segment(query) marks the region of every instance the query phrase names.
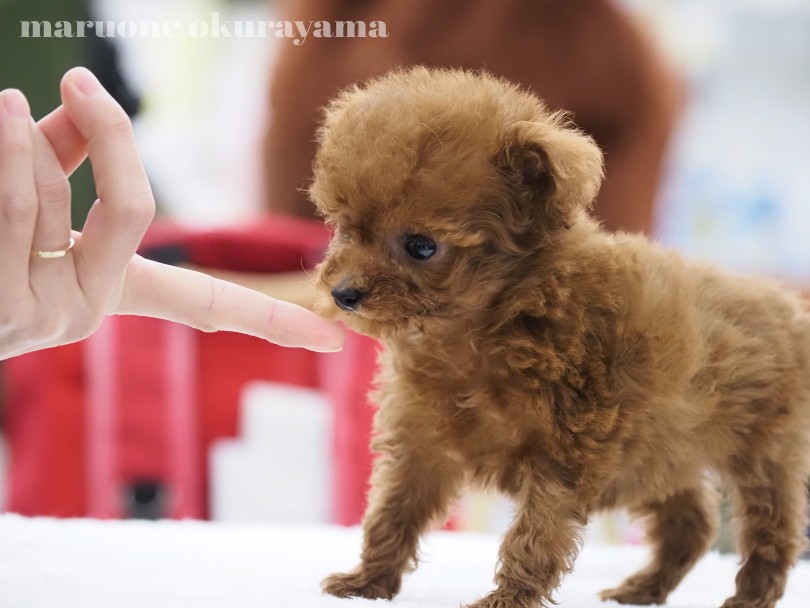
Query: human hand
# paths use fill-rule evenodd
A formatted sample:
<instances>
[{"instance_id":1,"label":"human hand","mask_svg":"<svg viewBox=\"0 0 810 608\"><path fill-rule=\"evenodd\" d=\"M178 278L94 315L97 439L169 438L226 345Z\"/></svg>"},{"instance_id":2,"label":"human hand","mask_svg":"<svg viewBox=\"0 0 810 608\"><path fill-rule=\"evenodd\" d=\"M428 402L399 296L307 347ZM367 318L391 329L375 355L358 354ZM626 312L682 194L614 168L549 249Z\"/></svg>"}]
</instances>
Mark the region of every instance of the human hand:
<instances>
[{"instance_id":1,"label":"human hand","mask_svg":"<svg viewBox=\"0 0 810 608\"><path fill-rule=\"evenodd\" d=\"M230 330L252 335L286 346L297 346L324 352L339 350L345 337L342 328L303 308L203 274L150 261L134 253L154 214L154 199L138 153L129 119L89 71L79 67L67 73L61 83L62 106L35 125L25 98L18 90L5 90L0 95L0 360L39 349L79 341L97 329L106 314L129 314L154 317L180 322L205 331ZM70 232L70 190L67 177L88 154L99 198L93 205L82 232Z\"/></svg>"}]
</instances>

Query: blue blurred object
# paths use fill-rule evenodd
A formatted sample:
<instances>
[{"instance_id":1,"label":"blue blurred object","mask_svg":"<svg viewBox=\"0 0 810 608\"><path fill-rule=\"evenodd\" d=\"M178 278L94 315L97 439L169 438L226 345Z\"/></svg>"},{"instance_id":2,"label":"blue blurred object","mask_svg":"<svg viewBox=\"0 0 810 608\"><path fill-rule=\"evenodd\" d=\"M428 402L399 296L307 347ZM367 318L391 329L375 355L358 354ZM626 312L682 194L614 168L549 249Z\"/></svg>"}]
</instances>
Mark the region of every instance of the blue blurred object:
<instances>
[{"instance_id":1,"label":"blue blurred object","mask_svg":"<svg viewBox=\"0 0 810 608\"><path fill-rule=\"evenodd\" d=\"M810 110L810 3L785 3L782 10L759 3L743 2L735 5L725 4L722 12L705 5L705 16L712 19L712 43L704 45L700 59L687 66L691 94L673 152L661 199L658 237L693 257L705 259L736 271L774 276L807 288L810 281ZM696 4L687 1L690 10L696 10Z\"/></svg>"}]
</instances>

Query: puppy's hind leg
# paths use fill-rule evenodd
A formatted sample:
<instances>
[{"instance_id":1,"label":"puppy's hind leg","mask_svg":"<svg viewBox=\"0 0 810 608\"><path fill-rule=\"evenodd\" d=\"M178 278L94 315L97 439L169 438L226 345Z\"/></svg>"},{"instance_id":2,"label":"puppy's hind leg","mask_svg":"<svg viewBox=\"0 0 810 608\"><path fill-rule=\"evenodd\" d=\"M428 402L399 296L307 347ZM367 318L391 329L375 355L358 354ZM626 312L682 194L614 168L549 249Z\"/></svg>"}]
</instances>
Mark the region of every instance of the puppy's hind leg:
<instances>
[{"instance_id":1,"label":"puppy's hind leg","mask_svg":"<svg viewBox=\"0 0 810 608\"><path fill-rule=\"evenodd\" d=\"M679 492L661 501L644 505L632 513L647 516L647 536L653 547L653 559L647 567L626 579L619 587L600 592L601 600L612 600L624 604L639 605L662 604L670 593L680 582L697 561L708 549L713 541L717 526L716 499L715 492L706 483L694 488Z\"/></svg>"},{"instance_id":2,"label":"puppy's hind leg","mask_svg":"<svg viewBox=\"0 0 810 608\"><path fill-rule=\"evenodd\" d=\"M742 564L736 578L736 594L723 603L723 608L772 608L784 592L788 571L795 563L805 544L807 500L803 464L805 454L782 454L778 460L748 456L737 462L730 474L736 490L736 506L741 522L740 544Z\"/></svg>"},{"instance_id":3,"label":"puppy's hind leg","mask_svg":"<svg viewBox=\"0 0 810 608\"><path fill-rule=\"evenodd\" d=\"M419 537L433 521L446 517L451 501L457 498L462 479L461 471L440 455L432 453L428 446L416 446L401 443L387 446L384 455L377 460L372 477L372 487L363 524L364 540L360 565L350 573L330 575L321 583L324 592L340 597L362 597L370 599L391 599L399 592L403 572L415 565Z\"/></svg>"}]
</instances>

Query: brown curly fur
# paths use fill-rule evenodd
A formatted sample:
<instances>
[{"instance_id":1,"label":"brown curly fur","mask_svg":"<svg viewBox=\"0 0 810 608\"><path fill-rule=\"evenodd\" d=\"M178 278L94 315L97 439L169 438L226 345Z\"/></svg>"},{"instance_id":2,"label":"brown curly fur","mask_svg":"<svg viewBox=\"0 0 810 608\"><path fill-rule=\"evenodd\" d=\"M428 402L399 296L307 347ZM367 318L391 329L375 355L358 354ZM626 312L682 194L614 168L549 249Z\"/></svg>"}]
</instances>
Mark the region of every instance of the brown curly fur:
<instances>
[{"instance_id":1,"label":"brown curly fur","mask_svg":"<svg viewBox=\"0 0 810 608\"><path fill-rule=\"evenodd\" d=\"M329 105L320 135L310 196L337 232L320 270L321 310L384 342L376 394L376 463L364 529L362 560L355 572L327 577L323 588L332 595L390 599L399 591L402 574L415 565L419 535L445 514L467 483L497 489L515 499L516 517L501 546L496 591L472 605L476 608L525 608L549 604L563 574L571 569L588 515L600 509L624 507L647 518L653 557L650 565L601 597L632 604L662 603L711 543L715 527L713 491L706 471L717 472L734 490L741 527L742 562L735 593L724 608L771 608L784 591L787 572L802 549L806 519L805 481L810 467L810 319L797 298L764 281L733 276L687 261L639 236L605 233L586 213L602 178L602 155L596 145L560 114L550 114L533 95L485 74L420 68L392 73L345 92ZM427 234L439 243L436 255L420 263L408 257L401 244L404 234ZM339 284L367 292L356 313L338 311L328 293Z\"/></svg>"}]
</instances>

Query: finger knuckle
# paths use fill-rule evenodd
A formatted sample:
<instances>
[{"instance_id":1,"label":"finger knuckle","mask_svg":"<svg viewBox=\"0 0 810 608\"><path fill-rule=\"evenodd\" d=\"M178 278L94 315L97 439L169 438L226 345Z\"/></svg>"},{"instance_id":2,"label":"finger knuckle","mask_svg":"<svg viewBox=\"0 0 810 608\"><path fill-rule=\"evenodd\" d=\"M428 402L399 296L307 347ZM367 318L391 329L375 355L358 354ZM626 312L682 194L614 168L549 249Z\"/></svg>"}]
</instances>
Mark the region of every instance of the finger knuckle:
<instances>
[{"instance_id":1,"label":"finger knuckle","mask_svg":"<svg viewBox=\"0 0 810 608\"><path fill-rule=\"evenodd\" d=\"M120 206L118 212L121 219L129 228L135 231L141 231L148 227L154 218L155 212L155 203L151 192L147 187L144 192L133 194L131 200Z\"/></svg>"},{"instance_id":2,"label":"finger knuckle","mask_svg":"<svg viewBox=\"0 0 810 608\"><path fill-rule=\"evenodd\" d=\"M57 177L40 178L37 182L37 190L41 204L58 203L63 203L70 200L70 187L66 178L63 176Z\"/></svg>"},{"instance_id":3,"label":"finger knuckle","mask_svg":"<svg viewBox=\"0 0 810 608\"><path fill-rule=\"evenodd\" d=\"M32 152L32 143L29 137L25 137L21 134L8 130L0 140L0 148L3 152L3 156L14 157L30 156Z\"/></svg>"},{"instance_id":4,"label":"finger knuckle","mask_svg":"<svg viewBox=\"0 0 810 608\"><path fill-rule=\"evenodd\" d=\"M55 314L51 311L39 314L33 329L32 337L38 341L43 342L47 342L58 338L63 334L66 324L63 315Z\"/></svg>"},{"instance_id":5,"label":"finger knuckle","mask_svg":"<svg viewBox=\"0 0 810 608\"><path fill-rule=\"evenodd\" d=\"M36 216L36 201L30 194L16 191L5 191L0 196L0 203L2 206L2 214L5 221L9 223L27 223L33 220Z\"/></svg>"},{"instance_id":6,"label":"finger knuckle","mask_svg":"<svg viewBox=\"0 0 810 608\"><path fill-rule=\"evenodd\" d=\"M203 311L196 323L196 327L202 331L207 332L212 332L217 331L216 317L220 312L224 298L224 293L227 288L227 284L223 281L212 277L209 281L208 297Z\"/></svg>"},{"instance_id":7,"label":"finger knuckle","mask_svg":"<svg viewBox=\"0 0 810 608\"><path fill-rule=\"evenodd\" d=\"M28 315L26 309L12 302L5 302L0 307L0 335L6 335L12 333L17 330L27 327L28 323Z\"/></svg>"},{"instance_id":8,"label":"finger knuckle","mask_svg":"<svg viewBox=\"0 0 810 608\"><path fill-rule=\"evenodd\" d=\"M132 125L130 120L126 113L119 107L111 107L104 117L100 126L109 134L117 138L132 137Z\"/></svg>"},{"instance_id":9,"label":"finger knuckle","mask_svg":"<svg viewBox=\"0 0 810 608\"><path fill-rule=\"evenodd\" d=\"M103 314L93 314L87 313L72 319L64 330L64 338L69 342L73 342L83 340L89 337L97 330L101 323L103 318Z\"/></svg>"}]
</instances>

